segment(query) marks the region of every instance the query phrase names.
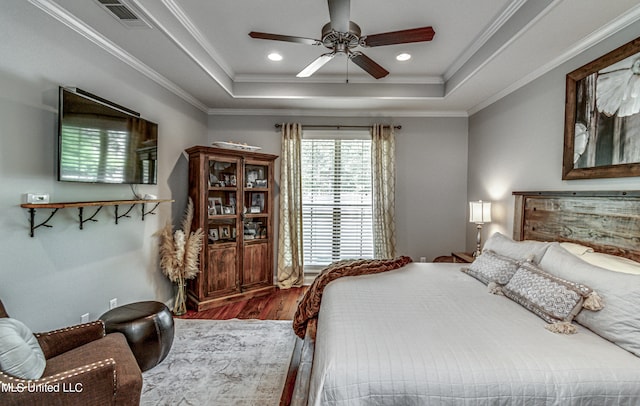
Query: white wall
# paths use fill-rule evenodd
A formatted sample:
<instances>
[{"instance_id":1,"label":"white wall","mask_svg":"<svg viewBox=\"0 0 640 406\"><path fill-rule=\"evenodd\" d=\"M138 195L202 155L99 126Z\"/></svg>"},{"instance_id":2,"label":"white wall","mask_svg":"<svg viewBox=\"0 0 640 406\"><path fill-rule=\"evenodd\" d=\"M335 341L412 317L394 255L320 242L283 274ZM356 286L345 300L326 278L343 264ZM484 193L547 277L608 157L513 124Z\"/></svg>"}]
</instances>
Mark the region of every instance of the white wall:
<instances>
[{"instance_id":1,"label":"white wall","mask_svg":"<svg viewBox=\"0 0 640 406\"><path fill-rule=\"evenodd\" d=\"M469 137L468 194L470 200L492 200L493 217L491 225L486 225L483 234L484 239L496 230L511 236L513 230L513 191L544 190L640 190L640 178L624 178L562 181L561 177L564 128L565 80L566 74L624 44L636 38L640 29L640 21L579 55L529 84L470 117L469 122ZM475 249L475 225L468 224L467 229L467 250Z\"/></svg>"},{"instance_id":2,"label":"white wall","mask_svg":"<svg viewBox=\"0 0 640 406\"><path fill-rule=\"evenodd\" d=\"M187 165L181 151L206 140L207 115L195 109L26 2L17 2L0 14L0 185L0 258L0 296L11 316L21 320L35 331L42 331L80 322L81 313L89 313L92 321L108 309L109 300L117 296L119 304L142 300L169 301L173 295L173 287L158 269L157 239L152 235L172 217L181 217L187 191ZM63 209L50 222L52 228L38 228L34 239L28 236L28 211L19 207L23 194L29 192L50 193L52 201L76 201L126 199L134 198L129 186L60 183L56 179L55 143L57 135L58 85L76 86L140 112L143 117L159 124L159 185L139 187L137 192L155 194L162 198L176 198L176 204L162 204L157 213L141 219L139 207L115 226L112 207L105 207L97 216L98 221L86 223L83 231L79 230L76 209ZM37 210L37 220L43 221L49 210Z\"/></svg>"},{"instance_id":3,"label":"white wall","mask_svg":"<svg viewBox=\"0 0 640 406\"><path fill-rule=\"evenodd\" d=\"M334 125L370 125L377 122L403 125L396 133L397 178L396 191L397 241L399 254L409 255L416 260L423 256L430 260L439 255L447 255L452 251L464 249L465 229L467 154L467 118L372 118L326 117L228 116L210 116L209 121L209 141L234 141L262 147L262 152L280 155L280 133L273 128L276 123L297 121L303 124ZM276 163L276 180L279 173L279 159Z\"/></svg>"}]
</instances>

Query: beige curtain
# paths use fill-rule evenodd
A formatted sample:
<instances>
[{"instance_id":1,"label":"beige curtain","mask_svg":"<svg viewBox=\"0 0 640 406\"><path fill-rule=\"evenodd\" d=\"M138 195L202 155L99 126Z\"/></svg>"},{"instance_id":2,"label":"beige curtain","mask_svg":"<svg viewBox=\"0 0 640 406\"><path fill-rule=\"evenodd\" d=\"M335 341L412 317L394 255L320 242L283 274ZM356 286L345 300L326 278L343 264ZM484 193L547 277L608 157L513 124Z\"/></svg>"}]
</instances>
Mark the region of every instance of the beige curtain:
<instances>
[{"instance_id":1,"label":"beige curtain","mask_svg":"<svg viewBox=\"0 0 640 406\"><path fill-rule=\"evenodd\" d=\"M379 124L374 124L371 129L372 141L372 171L373 193L373 226L374 254L375 258L392 258L396 256L395 211L395 138L392 126L386 126Z\"/></svg>"},{"instance_id":2,"label":"beige curtain","mask_svg":"<svg viewBox=\"0 0 640 406\"><path fill-rule=\"evenodd\" d=\"M304 280L303 267L302 234L302 200L301 177L301 146L302 128L300 124L283 123L282 128L282 144L280 160L281 168L280 173L279 226L278 255L277 273L278 287L283 288L289 288L293 286L301 286Z\"/></svg>"}]
</instances>

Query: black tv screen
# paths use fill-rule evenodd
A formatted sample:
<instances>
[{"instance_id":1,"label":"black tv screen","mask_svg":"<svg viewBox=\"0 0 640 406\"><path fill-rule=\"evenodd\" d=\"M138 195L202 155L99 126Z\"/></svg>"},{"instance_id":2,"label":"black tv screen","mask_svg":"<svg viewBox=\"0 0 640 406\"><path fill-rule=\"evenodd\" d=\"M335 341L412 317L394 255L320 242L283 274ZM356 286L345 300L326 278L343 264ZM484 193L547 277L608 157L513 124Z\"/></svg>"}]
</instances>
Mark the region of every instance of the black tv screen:
<instances>
[{"instance_id":1,"label":"black tv screen","mask_svg":"<svg viewBox=\"0 0 640 406\"><path fill-rule=\"evenodd\" d=\"M68 89L60 86L59 105L58 158L58 181L123 184L157 184L157 124L140 118L136 113L78 89Z\"/></svg>"}]
</instances>

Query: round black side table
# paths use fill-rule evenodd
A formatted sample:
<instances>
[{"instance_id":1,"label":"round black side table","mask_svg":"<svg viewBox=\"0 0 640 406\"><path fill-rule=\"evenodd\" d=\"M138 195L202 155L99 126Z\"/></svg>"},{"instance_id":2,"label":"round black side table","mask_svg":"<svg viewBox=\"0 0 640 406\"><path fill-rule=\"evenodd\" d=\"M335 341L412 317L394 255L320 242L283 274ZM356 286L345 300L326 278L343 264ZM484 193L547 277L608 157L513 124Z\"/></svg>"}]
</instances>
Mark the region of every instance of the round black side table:
<instances>
[{"instance_id":1,"label":"round black side table","mask_svg":"<svg viewBox=\"0 0 640 406\"><path fill-rule=\"evenodd\" d=\"M174 321L170 310L162 303L155 301L144 301L132 303L111 309L99 318L105 322L106 333L119 332L124 334L141 370L146 371L159 364L167 355L170 351L174 336Z\"/></svg>"}]
</instances>

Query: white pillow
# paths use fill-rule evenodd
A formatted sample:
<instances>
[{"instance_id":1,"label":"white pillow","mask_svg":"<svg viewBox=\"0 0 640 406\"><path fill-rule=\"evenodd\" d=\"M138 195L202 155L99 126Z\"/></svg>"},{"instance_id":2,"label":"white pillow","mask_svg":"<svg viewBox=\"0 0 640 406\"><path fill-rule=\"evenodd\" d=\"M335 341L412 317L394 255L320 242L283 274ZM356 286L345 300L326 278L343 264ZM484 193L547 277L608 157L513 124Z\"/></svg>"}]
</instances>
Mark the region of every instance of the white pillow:
<instances>
[{"instance_id":1,"label":"white pillow","mask_svg":"<svg viewBox=\"0 0 640 406\"><path fill-rule=\"evenodd\" d=\"M483 250L490 250L507 257L520 261L532 261L538 264L541 259L549 244L548 242L543 242L530 240L516 241L498 232L496 232L488 238L484 246Z\"/></svg>"},{"instance_id":2,"label":"white pillow","mask_svg":"<svg viewBox=\"0 0 640 406\"><path fill-rule=\"evenodd\" d=\"M597 312L587 311L581 311L574 320L601 336L640 357L640 302L640 275L635 275L612 271L592 265L571 254L556 243L552 243L544 254L540 266L553 275L586 285L598 293L604 303L604 308Z\"/></svg>"},{"instance_id":3,"label":"white pillow","mask_svg":"<svg viewBox=\"0 0 640 406\"><path fill-rule=\"evenodd\" d=\"M593 252L588 252L583 255L580 258L593 265L613 271L618 272L640 275L640 263L634 261L630 259L608 254Z\"/></svg>"},{"instance_id":4,"label":"white pillow","mask_svg":"<svg viewBox=\"0 0 640 406\"><path fill-rule=\"evenodd\" d=\"M584 255L586 253L592 253L594 252L593 248L579 244L575 243L567 242L561 242L560 245L562 247L571 253L575 255L580 256Z\"/></svg>"},{"instance_id":5,"label":"white pillow","mask_svg":"<svg viewBox=\"0 0 640 406\"><path fill-rule=\"evenodd\" d=\"M28 327L21 322L11 318L0 318L0 369L5 373L18 378L27 379L37 379L41 377L47 364L42 350L37 340Z\"/></svg>"}]
</instances>

